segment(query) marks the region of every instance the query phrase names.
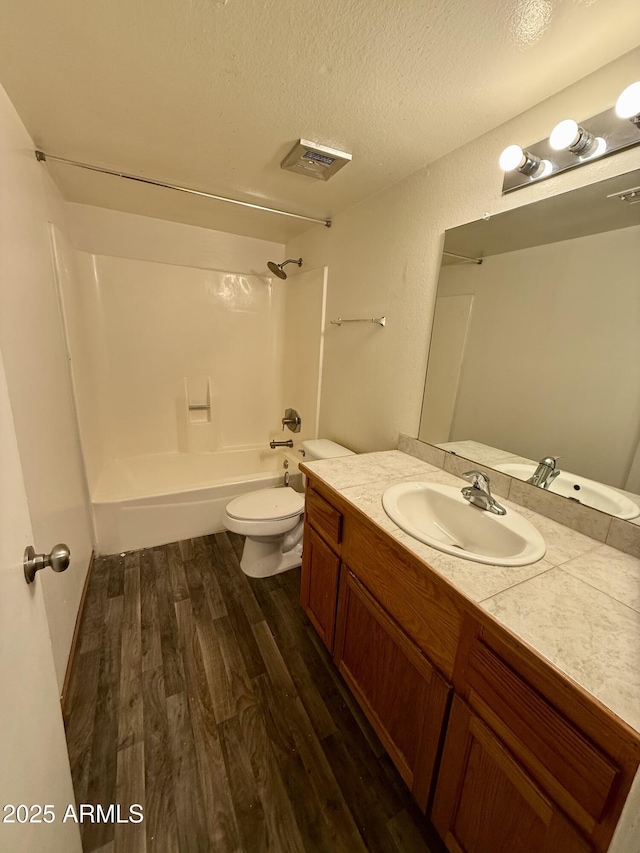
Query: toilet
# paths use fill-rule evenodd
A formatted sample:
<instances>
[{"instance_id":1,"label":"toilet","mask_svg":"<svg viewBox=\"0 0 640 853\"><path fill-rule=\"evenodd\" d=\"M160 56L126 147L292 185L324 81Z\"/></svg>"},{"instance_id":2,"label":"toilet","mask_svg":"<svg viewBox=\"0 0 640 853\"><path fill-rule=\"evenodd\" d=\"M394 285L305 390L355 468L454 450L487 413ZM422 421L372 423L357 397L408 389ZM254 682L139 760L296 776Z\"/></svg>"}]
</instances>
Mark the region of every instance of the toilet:
<instances>
[{"instance_id":1,"label":"toilet","mask_svg":"<svg viewBox=\"0 0 640 853\"><path fill-rule=\"evenodd\" d=\"M302 565L302 543L304 520L304 495L287 486L264 489L248 493L234 499L226 507L223 519L226 529L246 537L240 565L244 573L251 577L268 577ZM332 441L324 439L302 441L304 460L309 461L354 455L352 451Z\"/></svg>"}]
</instances>

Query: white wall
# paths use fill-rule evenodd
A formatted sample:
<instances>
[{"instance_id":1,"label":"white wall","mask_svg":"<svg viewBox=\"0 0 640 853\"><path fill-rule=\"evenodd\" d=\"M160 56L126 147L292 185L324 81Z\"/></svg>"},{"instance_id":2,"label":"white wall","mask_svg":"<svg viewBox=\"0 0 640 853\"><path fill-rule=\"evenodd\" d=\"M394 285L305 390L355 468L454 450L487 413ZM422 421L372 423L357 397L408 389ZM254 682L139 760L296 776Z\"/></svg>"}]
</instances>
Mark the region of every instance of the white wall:
<instances>
[{"instance_id":1,"label":"white wall","mask_svg":"<svg viewBox=\"0 0 640 853\"><path fill-rule=\"evenodd\" d=\"M287 245L287 257L303 256L308 266L329 266L327 318L388 316L387 328L360 326L330 327L326 329L320 434L360 451L396 447L399 432L417 436L422 398L428 346L444 230L482 217L485 212L494 213L637 168L639 149L621 153L501 198L502 174L496 163L501 150L509 143L531 144L547 136L554 125L565 117L585 118L611 107L624 86L640 78L640 48L623 57L493 131L466 145L385 191L334 217L332 228L315 227Z\"/></svg>"},{"instance_id":2,"label":"white wall","mask_svg":"<svg viewBox=\"0 0 640 853\"><path fill-rule=\"evenodd\" d=\"M48 221L55 221L64 231L64 205L60 195L33 154L34 146L4 91L0 88L0 184L3 194L0 209L0 342L14 418L36 549L47 552L60 540L70 545L72 558L69 570L59 575L45 569L35 582L42 585L58 682L62 686L79 603L92 548L92 536L87 493L54 275Z\"/></svg>"},{"instance_id":3,"label":"white wall","mask_svg":"<svg viewBox=\"0 0 640 853\"><path fill-rule=\"evenodd\" d=\"M481 266L464 264L442 267L437 298L462 294L474 294L474 304L451 433L435 437L436 442L473 439L535 460L548 455L561 455L561 468L625 489L640 429L640 227L631 227L490 257ZM437 364L434 334L433 366Z\"/></svg>"}]
</instances>

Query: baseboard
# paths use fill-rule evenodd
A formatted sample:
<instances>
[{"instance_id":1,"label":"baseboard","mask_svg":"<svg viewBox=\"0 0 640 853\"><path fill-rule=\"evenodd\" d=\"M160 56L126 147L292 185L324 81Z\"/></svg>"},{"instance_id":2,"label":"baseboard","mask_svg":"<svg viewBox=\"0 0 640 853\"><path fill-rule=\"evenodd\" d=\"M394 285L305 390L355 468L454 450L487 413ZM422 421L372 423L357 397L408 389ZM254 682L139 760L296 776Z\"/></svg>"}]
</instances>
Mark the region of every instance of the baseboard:
<instances>
[{"instance_id":1,"label":"baseboard","mask_svg":"<svg viewBox=\"0 0 640 853\"><path fill-rule=\"evenodd\" d=\"M84 583L76 619L73 636L68 659L63 685L62 694L60 698L63 717L67 714L67 705L71 675L75 658L76 649L78 644L81 624L91 574L95 557L95 551L92 551Z\"/></svg>"}]
</instances>

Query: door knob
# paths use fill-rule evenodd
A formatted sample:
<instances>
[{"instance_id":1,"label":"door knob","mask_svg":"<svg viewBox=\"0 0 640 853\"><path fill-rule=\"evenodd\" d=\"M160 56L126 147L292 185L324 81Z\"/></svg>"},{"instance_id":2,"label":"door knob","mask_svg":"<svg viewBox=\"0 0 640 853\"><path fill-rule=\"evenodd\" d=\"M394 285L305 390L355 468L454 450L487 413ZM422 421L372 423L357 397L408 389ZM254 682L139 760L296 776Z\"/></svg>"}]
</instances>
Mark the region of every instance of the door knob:
<instances>
[{"instance_id":1,"label":"door knob","mask_svg":"<svg viewBox=\"0 0 640 853\"><path fill-rule=\"evenodd\" d=\"M25 551L24 558L24 573L26 582L30 584L35 580L35 576L38 571L47 567L51 567L57 573L65 571L68 567L70 562L70 548L65 544L56 544L49 554L37 554L32 546L28 546Z\"/></svg>"}]
</instances>

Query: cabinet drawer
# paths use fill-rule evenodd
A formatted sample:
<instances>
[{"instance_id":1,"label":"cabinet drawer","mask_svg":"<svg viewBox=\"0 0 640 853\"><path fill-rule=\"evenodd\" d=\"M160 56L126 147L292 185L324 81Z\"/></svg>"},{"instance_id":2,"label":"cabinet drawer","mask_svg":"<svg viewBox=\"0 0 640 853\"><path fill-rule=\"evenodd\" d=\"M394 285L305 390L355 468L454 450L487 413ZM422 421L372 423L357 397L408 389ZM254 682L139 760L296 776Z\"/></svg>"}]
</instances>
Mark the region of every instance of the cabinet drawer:
<instances>
[{"instance_id":1,"label":"cabinet drawer","mask_svg":"<svg viewBox=\"0 0 640 853\"><path fill-rule=\"evenodd\" d=\"M496 732L526 769L583 828L589 831L600 821L619 774L619 767L575 725L484 642L476 637L471 645L466 676L469 689L469 704Z\"/></svg>"},{"instance_id":2,"label":"cabinet drawer","mask_svg":"<svg viewBox=\"0 0 640 853\"><path fill-rule=\"evenodd\" d=\"M317 531L334 549L338 549L342 538L342 526L343 516L312 488L308 488L306 495L306 513L307 519Z\"/></svg>"}]
</instances>

